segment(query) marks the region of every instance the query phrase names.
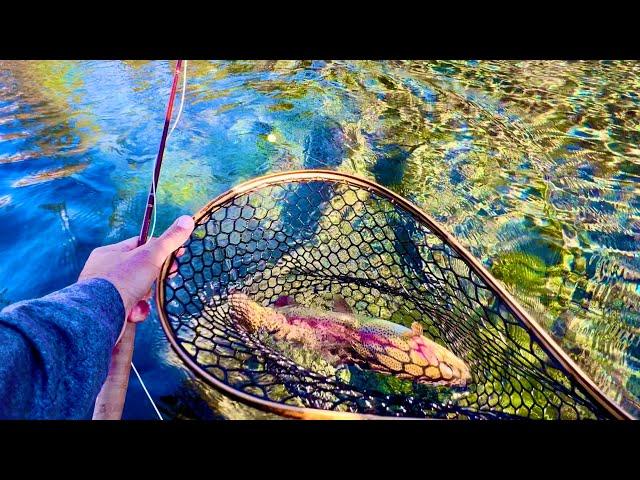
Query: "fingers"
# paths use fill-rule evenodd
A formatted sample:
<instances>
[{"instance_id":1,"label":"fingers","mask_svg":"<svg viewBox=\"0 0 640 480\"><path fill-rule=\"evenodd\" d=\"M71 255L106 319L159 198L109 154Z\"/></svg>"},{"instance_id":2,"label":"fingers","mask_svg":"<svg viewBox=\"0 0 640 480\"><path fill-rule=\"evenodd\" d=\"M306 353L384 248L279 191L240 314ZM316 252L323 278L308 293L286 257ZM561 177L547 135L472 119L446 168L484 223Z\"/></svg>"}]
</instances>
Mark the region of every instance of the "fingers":
<instances>
[{"instance_id":1,"label":"fingers","mask_svg":"<svg viewBox=\"0 0 640 480\"><path fill-rule=\"evenodd\" d=\"M132 237L117 243L110 245L112 249L124 252L130 251L138 246L138 237Z\"/></svg>"},{"instance_id":2,"label":"fingers","mask_svg":"<svg viewBox=\"0 0 640 480\"><path fill-rule=\"evenodd\" d=\"M168 278L170 279L176 276L179 267L178 263L174 260L173 260L170 267L168 274Z\"/></svg>"},{"instance_id":3,"label":"fingers","mask_svg":"<svg viewBox=\"0 0 640 480\"><path fill-rule=\"evenodd\" d=\"M144 321L150 313L150 307L149 303L145 300L139 300L134 306L128 316L127 320L134 323L138 323Z\"/></svg>"},{"instance_id":4,"label":"fingers","mask_svg":"<svg viewBox=\"0 0 640 480\"><path fill-rule=\"evenodd\" d=\"M178 262L174 259L171 264L168 274L168 278L172 278L176 276L177 272L178 272L179 266ZM176 253L175 257L177 258L181 257L184 253L186 248L182 247L176 251Z\"/></svg>"},{"instance_id":5,"label":"fingers","mask_svg":"<svg viewBox=\"0 0 640 480\"><path fill-rule=\"evenodd\" d=\"M180 247L190 236L194 228L194 222L191 216L186 215L180 217L159 237L154 241L147 244L147 248L151 254L152 260L156 265L161 265L169 255Z\"/></svg>"}]
</instances>

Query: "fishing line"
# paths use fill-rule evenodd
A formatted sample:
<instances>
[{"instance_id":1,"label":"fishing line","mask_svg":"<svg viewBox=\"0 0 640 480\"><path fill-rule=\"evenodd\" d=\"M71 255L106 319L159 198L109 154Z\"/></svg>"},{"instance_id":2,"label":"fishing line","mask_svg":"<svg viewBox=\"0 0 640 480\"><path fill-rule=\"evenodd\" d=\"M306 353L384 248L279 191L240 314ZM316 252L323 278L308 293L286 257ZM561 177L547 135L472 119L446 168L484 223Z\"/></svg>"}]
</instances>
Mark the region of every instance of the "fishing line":
<instances>
[{"instance_id":1,"label":"fishing line","mask_svg":"<svg viewBox=\"0 0 640 480\"><path fill-rule=\"evenodd\" d=\"M168 141L176 127L181 117L184 105L185 95L186 90L187 70L188 62L186 59L184 62L183 77L181 97L181 101L177 115L173 125L167 136L167 141ZM152 238L154 233L157 217L157 200L154 202L153 215L153 220L151 228L148 237ZM157 199L156 193L156 185L155 176L152 175L152 188L154 197ZM153 164L154 172L156 167L156 163L158 159L157 157Z\"/></svg>"},{"instance_id":2,"label":"fishing line","mask_svg":"<svg viewBox=\"0 0 640 480\"><path fill-rule=\"evenodd\" d=\"M159 410L156 405L140 375L133 362L131 362L132 369L133 369L146 395L153 407L156 413L160 420L164 420Z\"/></svg>"},{"instance_id":3,"label":"fishing line","mask_svg":"<svg viewBox=\"0 0 640 480\"><path fill-rule=\"evenodd\" d=\"M172 127L169 132L166 139L168 141L179 122L183 110L185 98L187 74L187 69L188 61L185 59L184 64L181 98L179 109ZM139 381L147 397L154 409L159 419L164 420L157 406L149 392L141 376L132 361L131 366ZM157 217L157 200L154 202L153 213L153 220L151 228L148 235L148 238L153 238ZM152 174L152 186L153 196L157 199L156 192L156 184L155 175ZM158 158L156 158L153 165L154 173L155 171Z\"/></svg>"}]
</instances>

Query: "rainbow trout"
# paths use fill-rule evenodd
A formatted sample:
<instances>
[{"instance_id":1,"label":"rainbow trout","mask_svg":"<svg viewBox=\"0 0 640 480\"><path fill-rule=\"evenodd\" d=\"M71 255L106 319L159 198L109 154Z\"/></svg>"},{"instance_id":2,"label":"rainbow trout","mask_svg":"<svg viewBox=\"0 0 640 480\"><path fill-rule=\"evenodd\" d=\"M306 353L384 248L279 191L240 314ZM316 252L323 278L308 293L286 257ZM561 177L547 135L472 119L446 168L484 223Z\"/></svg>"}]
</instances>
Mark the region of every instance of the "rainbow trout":
<instances>
[{"instance_id":1,"label":"rainbow trout","mask_svg":"<svg viewBox=\"0 0 640 480\"><path fill-rule=\"evenodd\" d=\"M242 293L234 292L228 298L231 317L251 334L263 328L277 340L284 340L313 349L344 364L353 363L378 372L426 384L454 386L464 386L471 377L469 369L464 362L451 352L424 336L421 324L415 321L410 328L380 319L354 314L343 299L337 298L335 302L336 311L326 311L305 307L293 303L290 297L279 297L273 308L261 306Z\"/></svg>"}]
</instances>

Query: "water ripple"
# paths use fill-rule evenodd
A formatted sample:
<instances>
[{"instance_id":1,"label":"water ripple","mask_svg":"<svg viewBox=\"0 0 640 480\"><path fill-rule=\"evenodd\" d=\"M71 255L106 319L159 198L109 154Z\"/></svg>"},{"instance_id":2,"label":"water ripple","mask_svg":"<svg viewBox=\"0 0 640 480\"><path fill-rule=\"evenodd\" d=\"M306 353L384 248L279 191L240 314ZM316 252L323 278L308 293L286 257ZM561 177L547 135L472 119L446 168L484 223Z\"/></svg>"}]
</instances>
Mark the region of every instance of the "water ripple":
<instances>
[{"instance_id":1,"label":"water ripple","mask_svg":"<svg viewBox=\"0 0 640 480\"><path fill-rule=\"evenodd\" d=\"M421 205L495 272L513 272L500 278L508 288L606 392L632 412L640 415L640 146L640 62L576 61L328 61L198 61L189 63L190 77L184 116L167 149L159 190L158 232L180 213L192 212L229 187L259 174L296 168L335 168L374 179ZM165 62L1 62L0 74L0 253L6 254L1 277L14 279L0 286L3 302L39 295L73 281L92 247L137 234L169 90L173 64ZM197 405L192 396L208 396L175 371L183 367L175 359L138 352L141 364L158 379L155 386L177 405ZM140 334L141 341L161 343L160 329ZM54 260L62 266L43 276L40 266ZM47 238L30 233L30 225L40 225ZM210 411L190 411L187 416L208 418ZM134 415L145 415L141 404Z\"/></svg>"}]
</instances>

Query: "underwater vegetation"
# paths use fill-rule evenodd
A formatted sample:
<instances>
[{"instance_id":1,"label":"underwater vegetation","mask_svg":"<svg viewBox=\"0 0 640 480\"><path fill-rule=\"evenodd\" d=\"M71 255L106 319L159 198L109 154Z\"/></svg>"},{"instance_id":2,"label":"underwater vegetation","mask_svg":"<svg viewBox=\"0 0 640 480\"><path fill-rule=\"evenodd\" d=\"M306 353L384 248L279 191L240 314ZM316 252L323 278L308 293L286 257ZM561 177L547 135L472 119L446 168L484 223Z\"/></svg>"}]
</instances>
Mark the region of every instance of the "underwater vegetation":
<instances>
[{"instance_id":1,"label":"underwater vegetation","mask_svg":"<svg viewBox=\"0 0 640 480\"><path fill-rule=\"evenodd\" d=\"M440 222L488 268L609 396L636 415L640 414L640 262L640 63L627 61L191 61L184 115L167 148L159 189L158 232L181 213L193 213L213 197L241 181L270 172L302 168L331 168L373 179L413 201ZM168 94L172 65L166 62L97 61L1 62L0 69L0 252L3 256L0 302L7 303L43 294L72 282L92 248L137 234ZM204 389L182 381L157 379L159 391L174 391L173 405L189 404L188 418L212 414L189 397L209 398ZM163 336L154 313L143 333L159 343ZM287 214L310 227L316 222L293 209ZM170 369L185 369L184 365L153 357ZM70 267L42 270L54 260ZM139 348L135 355L141 362L151 355ZM231 402L223 415L234 409Z\"/></svg>"}]
</instances>

